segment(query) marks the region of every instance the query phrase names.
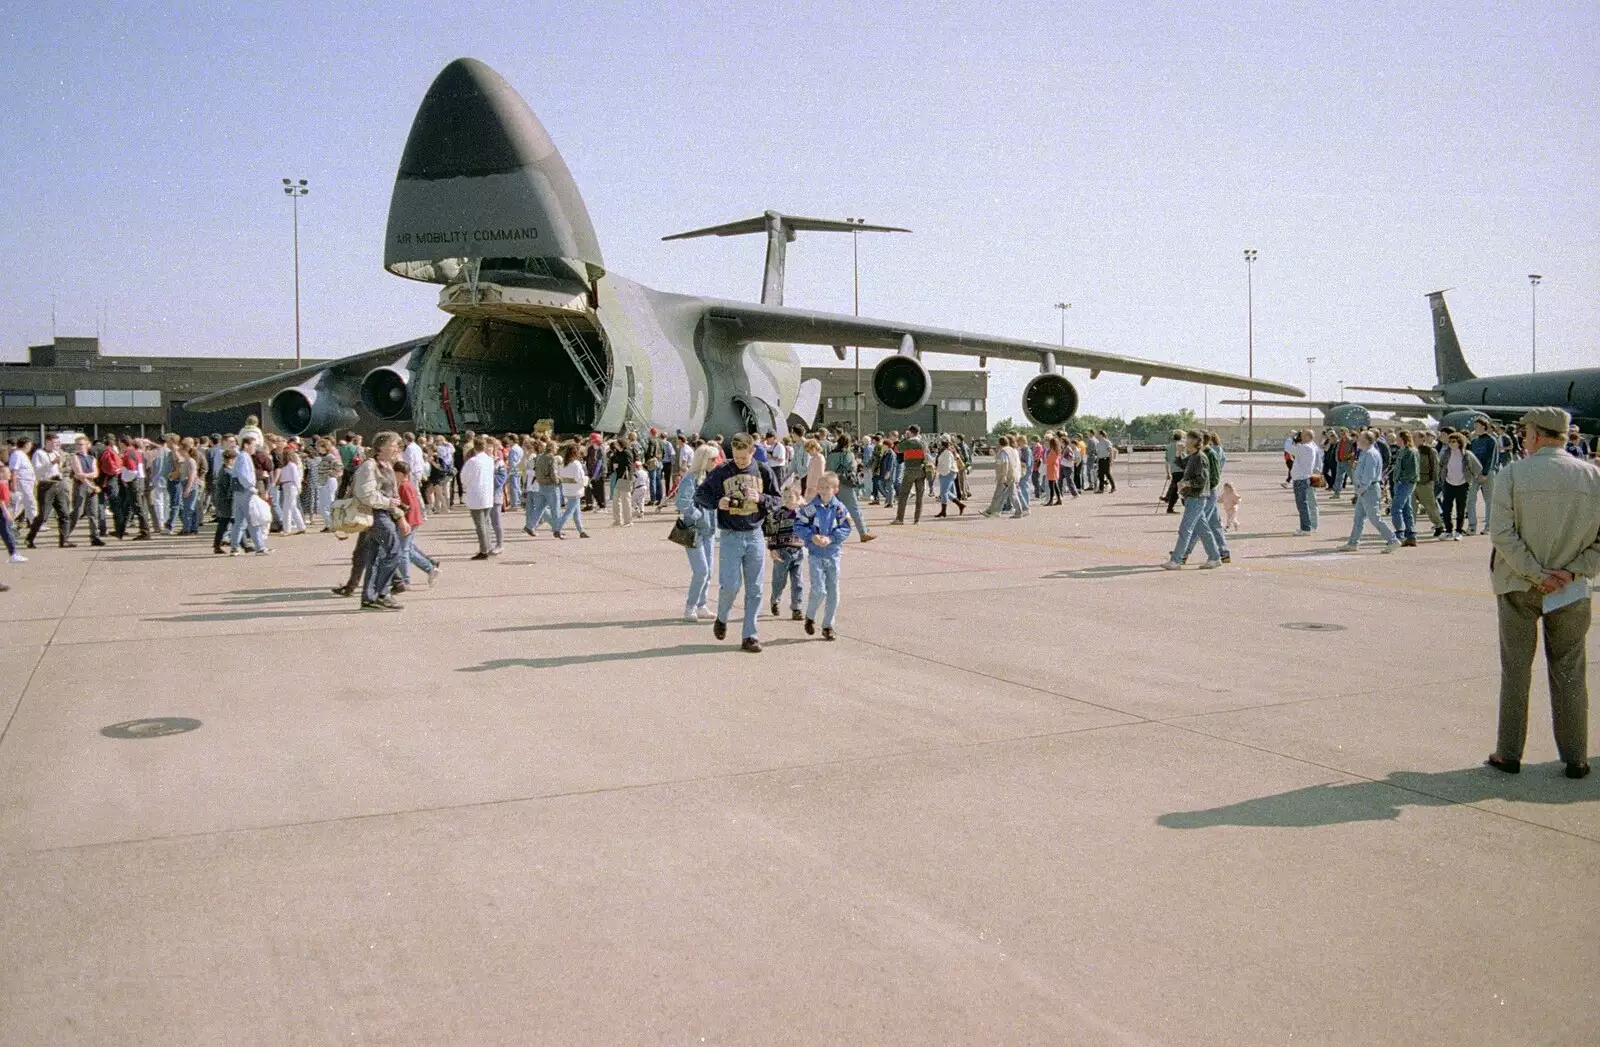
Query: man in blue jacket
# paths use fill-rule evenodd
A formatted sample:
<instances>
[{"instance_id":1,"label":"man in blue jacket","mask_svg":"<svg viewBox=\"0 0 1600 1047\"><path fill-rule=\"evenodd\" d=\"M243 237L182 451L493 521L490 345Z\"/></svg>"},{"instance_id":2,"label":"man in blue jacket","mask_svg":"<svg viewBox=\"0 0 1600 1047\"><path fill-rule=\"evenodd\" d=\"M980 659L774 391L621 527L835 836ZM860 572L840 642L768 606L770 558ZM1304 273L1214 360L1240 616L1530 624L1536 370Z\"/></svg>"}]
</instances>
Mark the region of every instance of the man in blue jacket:
<instances>
[{"instance_id":1,"label":"man in blue jacket","mask_svg":"<svg viewBox=\"0 0 1600 1047\"><path fill-rule=\"evenodd\" d=\"M767 513L782 505L780 489L771 467L755 460L755 440L747 433L738 433L731 439L731 460L709 471L695 491L695 504L702 509L717 511L718 541L718 609L712 632L719 641L726 636L728 615L742 581L745 591L742 649L750 653L761 653L756 624L762 601L765 570L765 539L762 526Z\"/></svg>"},{"instance_id":2,"label":"man in blue jacket","mask_svg":"<svg viewBox=\"0 0 1600 1047\"><path fill-rule=\"evenodd\" d=\"M1488 419L1478 418L1474 423L1473 435L1467 447L1482 466L1481 474L1472 479L1467 496L1467 513L1468 533L1488 533L1493 476L1499 469L1501 464L1498 440L1490 433ZM1477 513L1478 497L1481 491L1484 505L1484 516L1480 532Z\"/></svg>"},{"instance_id":3,"label":"man in blue jacket","mask_svg":"<svg viewBox=\"0 0 1600 1047\"><path fill-rule=\"evenodd\" d=\"M805 542L811 586L804 627L807 635L814 635L816 611L826 597L822 635L829 642L835 639L834 626L838 603L839 561L840 551L851 533L851 524L845 505L835 497L839 488L839 476L832 472L825 472L819 480L817 495L798 512L793 532Z\"/></svg>"}]
</instances>

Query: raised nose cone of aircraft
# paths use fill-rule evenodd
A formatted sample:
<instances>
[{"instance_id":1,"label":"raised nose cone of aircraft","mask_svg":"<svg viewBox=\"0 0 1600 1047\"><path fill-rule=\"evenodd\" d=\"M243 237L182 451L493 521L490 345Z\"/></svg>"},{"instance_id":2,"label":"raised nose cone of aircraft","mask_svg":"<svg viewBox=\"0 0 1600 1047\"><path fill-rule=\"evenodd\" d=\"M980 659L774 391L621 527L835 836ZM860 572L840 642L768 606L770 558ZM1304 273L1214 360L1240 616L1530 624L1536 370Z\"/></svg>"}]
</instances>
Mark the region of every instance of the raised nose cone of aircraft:
<instances>
[{"instance_id":1,"label":"raised nose cone of aircraft","mask_svg":"<svg viewBox=\"0 0 1600 1047\"><path fill-rule=\"evenodd\" d=\"M590 218L565 162L531 108L504 79L482 62L465 58L449 63L434 80L417 111L402 157L388 216L384 265L389 271L413 279L443 283L459 279L467 259L485 259L496 269L524 268L527 259L566 259L586 264L594 275L605 268Z\"/></svg>"}]
</instances>

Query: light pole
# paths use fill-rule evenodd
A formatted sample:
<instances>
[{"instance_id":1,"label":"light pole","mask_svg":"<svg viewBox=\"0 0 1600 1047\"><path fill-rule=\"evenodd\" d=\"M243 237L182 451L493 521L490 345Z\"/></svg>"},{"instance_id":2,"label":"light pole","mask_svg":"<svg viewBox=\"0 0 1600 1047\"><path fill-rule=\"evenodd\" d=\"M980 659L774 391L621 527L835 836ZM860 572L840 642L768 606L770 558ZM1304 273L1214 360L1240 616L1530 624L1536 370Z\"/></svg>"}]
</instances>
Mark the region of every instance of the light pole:
<instances>
[{"instance_id":1,"label":"light pole","mask_svg":"<svg viewBox=\"0 0 1600 1047\"><path fill-rule=\"evenodd\" d=\"M1056 302L1053 307L1059 311L1061 316L1060 341L1061 348L1065 347L1064 335L1065 331L1065 321L1066 311L1072 307L1072 303L1062 302Z\"/></svg>"},{"instance_id":2,"label":"light pole","mask_svg":"<svg viewBox=\"0 0 1600 1047\"><path fill-rule=\"evenodd\" d=\"M1532 348L1532 371L1537 372L1537 329L1536 325L1537 319L1537 287L1544 278L1539 274L1529 274L1530 286L1532 298L1531 334Z\"/></svg>"},{"instance_id":3,"label":"light pole","mask_svg":"<svg viewBox=\"0 0 1600 1047\"><path fill-rule=\"evenodd\" d=\"M1254 249L1246 248L1243 253L1247 264L1247 328L1248 350L1248 376L1253 379L1253 264L1259 253ZM1249 417L1247 429L1247 450L1253 450L1254 446L1253 432L1254 414L1254 389L1249 391Z\"/></svg>"},{"instance_id":4,"label":"light pole","mask_svg":"<svg viewBox=\"0 0 1600 1047\"><path fill-rule=\"evenodd\" d=\"M1307 356L1308 374L1307 395L1308 399L1314 395L1313 388L1313 368L1317 358L1314 356ZM1314 408L1308 404L1308 424L1314 424L1313 413Z\"/></svg>"},{"instance_id":5,"label":"light pole","mask_svg":"<svg viewBox=\"0 0 1600 1047\"><path fill-rule=\"evenodd\" d=\"M298 370L302 364L301 355L300 290L298 242L298 200L309 193L308 182L305 178L294 181L288 178L282 179L284 193L291 198L293 210L294 296L295 300L295 366Z\"/></svg>"},{"instance_id":6,"label":"light pole","mask_svg":"<svg viewBox=\"0 0 1600 1047\"><path fill-rule=\"evenodd\" d=\"M859 454L862 444L862 396L860 366L860 348L857 344L854 348L854 403L855 413L854 440ZM852 230L853 290L853 315L859 316L859 230ZM846 218L845 221L864 226L866 220L862 218Z\"/></svg>"}]
</instances>

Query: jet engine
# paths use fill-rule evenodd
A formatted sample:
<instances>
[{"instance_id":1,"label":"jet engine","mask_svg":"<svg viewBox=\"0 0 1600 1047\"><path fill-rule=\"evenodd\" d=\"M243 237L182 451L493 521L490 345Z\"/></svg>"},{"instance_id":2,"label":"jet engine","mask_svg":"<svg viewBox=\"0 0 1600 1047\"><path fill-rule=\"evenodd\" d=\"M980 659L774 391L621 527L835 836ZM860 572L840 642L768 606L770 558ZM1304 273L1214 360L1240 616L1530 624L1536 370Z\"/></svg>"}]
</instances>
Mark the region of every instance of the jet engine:
<instances>
[{"instance_id":1,"label":"jet engine","mask_svg":"<svg viewBox=\"0 0 1600 1047\"><path fill-rule=\"evenodd\" d=\"M1328 427L1355 429L1366 428L1371 422L1371 414L1367 409L1357 404L1341 403L1328 408L1324 413L1324 425Z\"/></svg>"},{"instance_id":2,"label":"jet engine","mask_svg":"<svg viewBox=\"0 0 1600 1047\"><path fill-rule=\"evenodd\" d=\"M931 377L918 359L911 355L902 354L887 357L874 368L872 379L873 393L878 402L892 411L907 412L917 410L927 402L932 386Z\"/></svg>"},{"instance_id":3,"label":"jet engine","mask_svg":"<svg viewBox=\"0 0 1600 1047\"><path fill-rule=\"evenodd\" d=\"M1079 404L1079 398L1075 388L1069 380L1057 374L1040 374L1031 380L1023 391L1023 408L1026 416L1032 424L1044 426L1058 426L1067 422L1076 414Z\"/></svg>"},{"instance_id":4,"label":"jet engine","mask_svg":"<svg viewBox=\"0 0 1600 1047\"><path fill-rule=\"evenodd\" d=\"M1479 411L1470 409L1447 412L1440 420L1440 426L1448 426L1460 432L1471 433L1476 421L1481 420L1489 421L1488 416Z\"/></svg>"},{"instance_id":5,"label":"jet engine","mask_svg":"<svg viewBox=\"0 0 1600 1047\"><path fill-rule=\"evenodd\" d=\"M410 372L403 368L387 366L373 369L366 374L360 385L360 398L362 406L369 412L384 420L393 420L407 413L410 406L408 388Z\"/></svg>"},{"instance_id":6,"label":"jet engine","mask_svg":"<svg viewBox=\"0 0 1600 1047\"><path fill-rule=\"evenodd\" d=\"M358 419L357 411L335 392L316 383L307 384L281 391L270 400L269 413L277 430L290 435L320 434L355 425Z\"/></svg>"}]
</instances>

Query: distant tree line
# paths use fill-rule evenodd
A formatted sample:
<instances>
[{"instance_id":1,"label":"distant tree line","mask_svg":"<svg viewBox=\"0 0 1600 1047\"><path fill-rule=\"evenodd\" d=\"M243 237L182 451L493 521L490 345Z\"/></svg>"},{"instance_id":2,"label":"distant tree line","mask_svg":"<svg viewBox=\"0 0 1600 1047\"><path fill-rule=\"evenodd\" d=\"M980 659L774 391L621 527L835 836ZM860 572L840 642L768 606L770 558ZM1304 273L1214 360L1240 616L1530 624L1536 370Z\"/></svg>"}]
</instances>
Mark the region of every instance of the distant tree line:
<instances>
[{"instance_id":1,"label":"distant tree line","mask_svg":"<svg viewBox=\"0 0 1600 1047\"><path fill-rule=\"evenodd\" d=\"M1119 416L1106 417L1082 414L1076 416L1060 428L1070 432L1082 432L1086 430L1104 430L1113 441L1118 443L1157 444L1166 442L1174 430L1185 430L1196 427L1197 417L1192 410L1185 409L1178 412L1141 415L1127 421ZM1007 434L1042 435L1045 427L1020 425L1008 417L995 422L990 435L994 437Z\"/></svg>"}]
</instances>

